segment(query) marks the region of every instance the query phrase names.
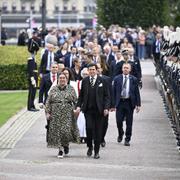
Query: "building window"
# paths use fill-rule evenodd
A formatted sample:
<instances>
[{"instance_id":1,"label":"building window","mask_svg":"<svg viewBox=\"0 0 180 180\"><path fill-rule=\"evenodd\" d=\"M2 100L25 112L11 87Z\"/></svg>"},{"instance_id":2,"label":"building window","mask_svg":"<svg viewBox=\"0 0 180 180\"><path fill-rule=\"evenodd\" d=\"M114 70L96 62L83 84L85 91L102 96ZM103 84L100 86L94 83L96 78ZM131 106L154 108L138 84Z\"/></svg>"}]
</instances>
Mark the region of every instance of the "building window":
<instances>
[{"instance_id":1,"label":"building window","mask_svg":"<svg viewBox=\"0 0 180 180\"><path fill-rule=\"evenodd\" d=\"M66 11L68 10L67 5L64 5L63 10Z\"/></svg>"},{"instance_id":2,"label":"building window","mask_svg":"<svg viewBox=\"0 0 180 180\"><path fill-rule=\"evenodd\" d=\"M34 11L35 10L35 6L33 5L31 5L31 10Z\"/></svg>"},{"instance_id":3,"label":"building window","mask_svg":"<svg viewBox=\"0 0 180 180\"><path fill-rule=\"evenodd\" d=\"M92 6L92 11L95 12L96 12L96 6Z\"/></svg>"},{"instance_id":4,"label":"building window","mask_svg":"<svg viewBox=\"0 0 180 180\"><path fill-rule=\"evenodd\" d=\"M72 5L72 11L76 11L76 5Z\"/></svg>"},{"instance_id":5,"label":"building window","mask_svg":"<svg viewBox=\"0 0 180 180\"><path fill-rule=\"evenodd\" d=\"M90 5L89 7L89 11L91 12L92 11L92 7Z\"/></svg>"},{"instance_id":6,"label":"building window","mask_svg":"<svg viewBox=\"0 0 180 180\"><path fill-rule=\"evenodd\" d=\"M3 2L2 8L2 12L5 13L7 12L7 2Z\"/></svg>"},{"instance_id":7,"label":"building window","mask_svg":"<svg viewBox=\"0 0 180 180\"><path fill-rule=\"evenodd\" d=\"M59 12L59 6L56 5L55 8L55 12Z\"/></svg>"},{"instance_id":8,"label":"building window","mask_svg":"<svg viewBox=\"0 0 180 180\"><path fill-rule=\"evenodd\" d=\"M84 12L87 12L87 6L84 6Z\"/></svg>"},{"instance_id":9,"label":"building window","mask_svg":"<svg viewBox=\"0 0 180 180\"><path fill-rule=\"evenodd\" d=\"M25 12L26 8L24 4L21 6L21 11L24 12Z\"/></svg>"},{"instance_id":10,"label":"building window","mask_svg":"<svg viewBox=\"0 0 180 180\"><path fill-rule=\"evenodd\" d=\"M12 5L12 12L15 13L16 11L16 4L14 2Z\"/></svg>"}]
</instances>

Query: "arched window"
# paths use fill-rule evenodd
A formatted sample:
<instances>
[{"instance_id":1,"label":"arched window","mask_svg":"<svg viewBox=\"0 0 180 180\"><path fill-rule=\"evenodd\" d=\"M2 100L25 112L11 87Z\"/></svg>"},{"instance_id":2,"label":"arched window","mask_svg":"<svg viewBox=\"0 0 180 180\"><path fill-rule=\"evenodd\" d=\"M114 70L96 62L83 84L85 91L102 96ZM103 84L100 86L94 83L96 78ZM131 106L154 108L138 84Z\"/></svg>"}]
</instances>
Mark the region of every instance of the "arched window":
<instances>
[{"instance_id":1,"label":"arched window","mask_svg":"<svg viewBox=\"0 0 180 180\"><path fill-rule=\"evenodd\" d=\"M55 8L55 12L59 12L59 6L57 5L56 4L54 10Z\"/></svg>"},{"instance_id":2,"label":"arched window","mask_svg":"<svg viewBox=\"0 0 180 180\"><path fill-rule=\"evenodd\" d=\"M12 5L12 12L15 13L16 11L16 5L15 1Z\"/></svg>"},{"instance_id":3,"label":"arched window","mask_svg":"<svg viewBox=\"0 0 180 180\"><path fill-rule=\"evenodd\" d=\"M25 4L22 4L21 9L22 12L25 12L26 11L26 7Z\"/></svg>"},{"instance_id":4,"label":"arched window","mask_svg":"<svg viewBox=\"0 0 180 180\"><path fill-rule=\"evenodd\" d=\"M64 11L67 11L68 9L67 5L64 5L63 8Z\"/></svg>"},{"instance_id":5,"label":"arched window","mask_svg":"<svg viewBox=\"0 0 180 180\"><path fill-rule=\"evenodd\" d=\"M84 12L87 12L87 6L84 6Z\"/></svg>"},{"instance_id":6,"label":"arched window","mask_svg":"<svg viewBox=\"0 0 180 180\"><path fill-rule=\"evenodd\" d=\"M35 9L35 8L34 4L31 4L31 7L30 7L33 12Z\"/></svg>"},{"instance_id":7,"label":"arched window","mask_svg":"<svg viewBox=\"0 0 180 180\"><path fill-rule=\"evenodd\" d=\"M76 10L76 5L74 3L72 6L72 11L76 11L77 9Z\"/></svg>"},{"instance_id":8,"label":"arched window","mask_svg":"<svg viewBox=\"0 0 180 180\"><path fill-rule=\"evenodd\" d=\"M3 2L2 7L2 12L5 13L7 12L7 2Z\"/></svg>"}]
</instances>

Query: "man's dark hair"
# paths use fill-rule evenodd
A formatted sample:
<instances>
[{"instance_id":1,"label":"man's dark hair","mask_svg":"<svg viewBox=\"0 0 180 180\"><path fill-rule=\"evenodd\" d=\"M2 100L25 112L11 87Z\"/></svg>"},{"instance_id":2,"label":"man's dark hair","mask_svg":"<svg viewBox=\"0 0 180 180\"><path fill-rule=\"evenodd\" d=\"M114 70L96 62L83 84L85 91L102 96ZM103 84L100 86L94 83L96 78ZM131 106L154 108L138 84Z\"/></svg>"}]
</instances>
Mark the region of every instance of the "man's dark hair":
<instances>
[{"instance_id":1,"label":"man's dark hair","mask_svg":"<svg viewBox=\"0 0 180 180\"><path fill-rule=\"evenodd\" d=\"M94 63L90 63L87 65L87 69L88 68L95 66L96 70L98 69L97 65Z\"/></svg>"}]
</instances>

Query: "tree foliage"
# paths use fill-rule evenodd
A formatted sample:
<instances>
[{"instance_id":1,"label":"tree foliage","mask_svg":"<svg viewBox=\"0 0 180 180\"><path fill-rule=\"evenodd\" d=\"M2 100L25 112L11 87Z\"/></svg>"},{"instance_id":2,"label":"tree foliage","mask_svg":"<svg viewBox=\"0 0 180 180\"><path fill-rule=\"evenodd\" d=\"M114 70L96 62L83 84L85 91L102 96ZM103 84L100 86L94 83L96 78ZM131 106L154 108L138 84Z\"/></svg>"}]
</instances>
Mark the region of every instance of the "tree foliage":
<instances>
[{"instance_id":1,"label":"tree foliage","mask_svg":"<svg viewBox=\"0 0 180 180\"><path fill-rule=\"evenodd\" d=\"M134 27L138 26L147 27L154 25L152 24L161 25L169 25L172 23L172 19L170 15L170 4L169 0L137 0L139 1L131 0L97 0L97 8L98 6L97 12L99 23L105 26L106 27L110 25L111 24L119 24L123 26L129 25Z\"/></svg>"}]
</instances>

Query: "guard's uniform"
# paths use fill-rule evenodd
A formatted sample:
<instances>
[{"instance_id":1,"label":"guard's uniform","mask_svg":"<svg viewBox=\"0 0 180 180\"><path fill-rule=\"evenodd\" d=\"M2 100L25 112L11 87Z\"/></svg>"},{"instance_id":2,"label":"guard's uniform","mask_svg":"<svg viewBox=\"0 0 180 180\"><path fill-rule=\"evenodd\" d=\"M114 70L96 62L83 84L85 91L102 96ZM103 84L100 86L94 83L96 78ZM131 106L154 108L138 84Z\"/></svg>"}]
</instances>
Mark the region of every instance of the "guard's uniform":
<instances>
[{"instance_id":1,"label":"guard's uniform","mask_svg":"<svg viewBox=\"0 0 180 180\"><path fill-rule=\"evenodd\" d=\"M34 58L33 57L29 57L31 58L28 58L27 66L28 76L29 92L28 97L27 109L29 110L33 110L31 111L35 110L34 99L35 99L36 91L36 90L38 79L37 63L36 63Z\"/></svg>"}]
</instances>

